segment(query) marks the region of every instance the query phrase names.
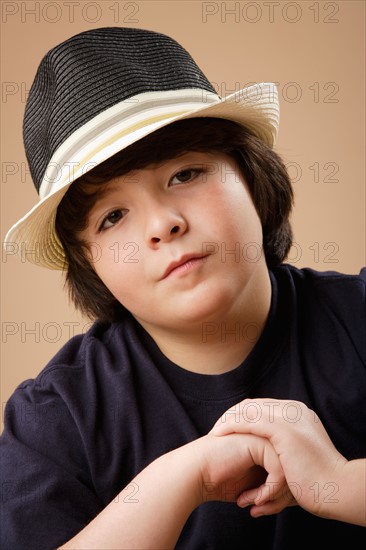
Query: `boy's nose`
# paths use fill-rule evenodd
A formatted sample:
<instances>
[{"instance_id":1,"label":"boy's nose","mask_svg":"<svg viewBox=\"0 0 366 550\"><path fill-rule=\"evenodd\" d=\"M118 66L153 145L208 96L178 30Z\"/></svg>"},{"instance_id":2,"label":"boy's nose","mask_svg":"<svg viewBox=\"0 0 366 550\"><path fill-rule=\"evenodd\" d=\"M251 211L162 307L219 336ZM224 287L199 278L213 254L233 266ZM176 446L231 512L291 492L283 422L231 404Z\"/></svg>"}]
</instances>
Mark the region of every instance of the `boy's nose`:
<instances>
[{"instance_id":1,"label":"boy's nose","mask_svg":"<svg viewBox=\"0 0 366 550\"><path fill-rule=\"evenodd\" d=\"M169 209L160 209L154 213L154 215L149 218L147 225L146 234L147 242L154 247L160 243L168 242L182 235L187 231L188 225L184 217L176 211Z\"/></svg>"}]
</instances>

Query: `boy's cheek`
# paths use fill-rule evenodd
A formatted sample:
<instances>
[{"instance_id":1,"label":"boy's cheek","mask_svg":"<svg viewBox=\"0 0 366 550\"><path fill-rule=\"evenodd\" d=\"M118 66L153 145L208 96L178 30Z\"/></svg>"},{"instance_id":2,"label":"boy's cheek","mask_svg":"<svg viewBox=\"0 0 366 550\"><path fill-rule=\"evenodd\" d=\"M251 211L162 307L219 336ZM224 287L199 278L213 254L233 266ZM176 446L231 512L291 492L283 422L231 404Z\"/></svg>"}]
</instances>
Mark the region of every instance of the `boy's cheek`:
<instances>
[{"instance_id":1,"label":"boy's cheek","mask_svg":"<svg viewBox=\"0 0 366 550\"><path fill-rule=\"evenodd\" d=\"M97 272L105 266L109 266L110 268L117 267L133 267L140 263L142 259L141 248L137 242L131 241L121 243L116 240L102 247L99 243L91 243L89 247L89 257Z\"/></svg>"}]
</instances>

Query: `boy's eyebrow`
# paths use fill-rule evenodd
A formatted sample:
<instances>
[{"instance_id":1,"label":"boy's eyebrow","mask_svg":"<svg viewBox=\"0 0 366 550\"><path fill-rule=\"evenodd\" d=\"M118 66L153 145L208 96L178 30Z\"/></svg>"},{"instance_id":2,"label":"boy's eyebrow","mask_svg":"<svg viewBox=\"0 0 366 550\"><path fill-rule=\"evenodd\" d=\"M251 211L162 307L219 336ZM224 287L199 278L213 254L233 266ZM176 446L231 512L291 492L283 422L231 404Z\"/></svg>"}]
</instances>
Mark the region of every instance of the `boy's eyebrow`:
<instances>
[{"instance_id":1,"label":"boy's eyebrow","mask_svg":"<svg viewBox=\"0 0 366 550\"><path fill-rule=\"evenodd\" d=\"M100 199L121 190L122 183L129 181L133 183L137 183L138 179L135 173L134 177L131 173L123 175L114 177L113 179L108 182L105 182L105 185L101 184L101 188L97 190L98 195L98 199Z\"/></svg>"},{"instance_id":2,"label":"boy's eyebrow","mask_svg":"<svg viewBox=\"0 0 366 550\"><path fill-rule=\"evenodd\" d=\"M114 185L110 187L108 186L103 187L99 190L97 195L97 199L92 210L96 209L101 202L108 199L111 196L118 193L122 189L118 186Z\"/></svg>"},{"instance_id":3,"label":"boy's eyebrow","mask_svg":"<svg viewBox=\"0 0 366 550\"><path fill-rule=\"evenodd\" d=\"M111 180L101 183L101 187L98 191L98 199L102 199L108 195L120 190L120 185L123 183L139 183L138 170L134 169L121 175L113 177ZM189 156L193 153L200 155L202 153L198 151L189 151L182 154L177 157L170 159L162 160L159 162L149 164L155 168L159 168L165 164L170 161L172 162L178 159L185 162L187 156L187 167L190 163ZM199 164L203 166L207 165L212 167L213 161L205 160L207 161L199 161ZM192 160L193 164L197 164L197 161L193 161ZM206 155L211 153L205 153Z\"/></svg>"}]
</instances>

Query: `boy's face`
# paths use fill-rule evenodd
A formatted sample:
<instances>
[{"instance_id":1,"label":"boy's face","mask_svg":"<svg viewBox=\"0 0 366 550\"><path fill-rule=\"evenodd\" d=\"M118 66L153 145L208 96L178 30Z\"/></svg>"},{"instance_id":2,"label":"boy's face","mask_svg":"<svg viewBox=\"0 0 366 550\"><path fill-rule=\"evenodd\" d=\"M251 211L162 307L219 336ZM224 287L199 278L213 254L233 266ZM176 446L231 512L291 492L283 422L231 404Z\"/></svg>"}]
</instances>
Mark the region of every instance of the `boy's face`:
<instances>
[{"instance_id":1,"label":"boy's face","mask_svg":"<svg viewBox=\"0 0 366 550\"><path fill-rule=\"evenodd\" d=\"M246 184L234 161L225 155L191 152L160 164L130 172L105 184L105 191L90 212L87 227L80 236L90 242L95 271L112 293L135 317L148 332L153 333L154 329L175 331L218 318L223 319L245 305L245 296L259 289L256 284L267 270L262 249L262 228Z\"/></svg>"}]
</instances>

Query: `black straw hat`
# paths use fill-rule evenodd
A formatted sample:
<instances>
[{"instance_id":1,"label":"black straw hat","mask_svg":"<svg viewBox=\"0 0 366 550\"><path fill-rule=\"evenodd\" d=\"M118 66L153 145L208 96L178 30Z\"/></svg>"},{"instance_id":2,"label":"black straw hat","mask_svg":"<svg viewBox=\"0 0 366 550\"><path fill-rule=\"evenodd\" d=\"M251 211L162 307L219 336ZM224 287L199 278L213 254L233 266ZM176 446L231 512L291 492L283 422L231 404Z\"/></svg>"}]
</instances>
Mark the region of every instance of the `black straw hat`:
<instances>
[{"instance_id":1,"label":"black straw hat","mask_svg":"<svg viewBox=\"0 0 366 550\"><path fill-rule=\"evenodd\" d=\"M170 37L151 31L133 28L111 27L87 31L74 36L50 50L41 61L28 97L24 119L24 144L31 175L40 198L39 203L9 230L5 240L16 245L20 254L24 250L37 250L38 254L26 254L29 261L54 269L67 268L64 252L55 230L55 218L58 205L72 182L111 156L158 129L180 119L203 117L216 117L235 121L250 129L269 146L273 146L277 135L279 120L279 109L276 86L269 82L246 87L222 100L187 51Z\"/></svg>"}]
</instances>

